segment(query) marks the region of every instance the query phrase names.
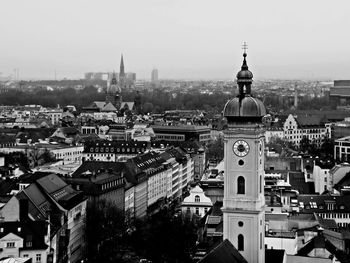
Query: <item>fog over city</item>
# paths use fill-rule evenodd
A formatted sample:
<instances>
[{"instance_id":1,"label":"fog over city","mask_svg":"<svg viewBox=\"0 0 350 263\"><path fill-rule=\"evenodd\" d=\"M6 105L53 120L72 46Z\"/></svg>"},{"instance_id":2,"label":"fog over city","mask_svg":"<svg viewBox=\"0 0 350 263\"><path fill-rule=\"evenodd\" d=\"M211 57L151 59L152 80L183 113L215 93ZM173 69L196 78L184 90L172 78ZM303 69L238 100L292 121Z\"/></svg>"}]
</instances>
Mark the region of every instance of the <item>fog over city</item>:
<instances>
[{"instance_id":1,"label":"fog over city","mask_svg":"<svg viewBox=\"0 0 350 263\"><path fill-rule=\"evenodd\" d=\"M124 54L126 71L136 72L139 79L148 78L153 67L158 67L162 79L232 79L234 74L240 67L242 59L241 45L244 40L249 44L248 55L256 79L275 78L327 79L350 78L350 38L346 32L350 22L348 16L350 5L347 0L331 1L308 0L286 1L271 0L263 1L241 1L179 0L175 1L153 0L114 1L70 0L51 1L39 0L2 0L1 4L0 29L1 34L0 69L2 76L9 76L17 69L21 79L54 79L56 70L57 78L81 78L86 71L110 71L119 67L120 55Z\"/></svg>"}]
</instances>

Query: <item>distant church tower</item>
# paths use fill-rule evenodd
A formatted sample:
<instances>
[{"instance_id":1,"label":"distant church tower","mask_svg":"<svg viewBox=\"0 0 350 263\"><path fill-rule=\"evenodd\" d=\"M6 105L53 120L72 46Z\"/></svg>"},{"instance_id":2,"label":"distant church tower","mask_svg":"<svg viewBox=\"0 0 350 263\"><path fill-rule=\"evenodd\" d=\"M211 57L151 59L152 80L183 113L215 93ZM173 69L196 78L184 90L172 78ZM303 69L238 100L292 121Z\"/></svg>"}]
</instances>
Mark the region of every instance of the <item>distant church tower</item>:
<instances>
[{"instance_id":1,"label":"distant church tower","mask_svg":"<svg viewBox=\"0 0 350 263\"><path fill-rule=\"evenodd\" d=\"M123 55L121 55L120 69L119 76L119 81L120 87L121 89L125 89L126 87L126 78L124 66Z\"/></svg>"},{"instance_id":2,"label":"distant church tower","mask_svg":"<svg viewBox=\"0 0 350 263\"><path fill-rule=\"evenodd\" d=\"M237 82L239 93L236 97L227 102L224 108L224 115L227 119L228 127L224 132L224 139L225 145L224 150L225 170L224 181L223 220L224 226L223 231L224 239L228 239L239 251L249 263L265 263L264 229L265 230L264 208L265 206L264 189L264 131L262 127L262 119L266 114L266 110L262 102L251 95L251 89L253 74L248 69L246 58L246 45L244 45L243 64L237 75Z\"/></svg>"},{"instance_id":3,"label":"distant church tower","mask_svg":"<svg viewBox=\"0 0 350 263\"><path fill-rule=\"evenodd\" d=\"M106 102L110 102L115 106L117 110L119 110L121 105L122 99L121 93L121 89L119 85L118 84L115 72L113 72L113 73L110 85L108 86L106 94Z\"/></svg>"}]
</instances>

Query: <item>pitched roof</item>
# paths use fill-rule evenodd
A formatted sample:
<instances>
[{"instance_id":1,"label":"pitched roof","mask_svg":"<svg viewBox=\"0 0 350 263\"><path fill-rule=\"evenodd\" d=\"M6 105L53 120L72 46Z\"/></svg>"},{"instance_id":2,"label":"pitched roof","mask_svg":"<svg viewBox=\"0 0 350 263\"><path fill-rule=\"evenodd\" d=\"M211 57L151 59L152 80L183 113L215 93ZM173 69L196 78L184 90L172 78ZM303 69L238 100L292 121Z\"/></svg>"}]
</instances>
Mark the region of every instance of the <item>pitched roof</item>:
<instances>
[{"instance_id":1,"label":"pitched roof","mask_svg":"<svg viewBox=\"0 0 350 263\"><path fill-rule=\"evenodd\" d=\"M239 252L232 244L229 240L226 239L207 254L204 258L199 261L199 263L228 263L226 262L235 263L247 263L246 259L242 256Z\"/></svg>"},{"instance_id":2,"label":"pitched roof","mask_svg":"<svg viewBox=\"0 0 350 263\"><path fill-rule=\"evenodd\" d=\"M111 170L117 172L122 172L125 168L125 162L111 162L93 161L87 161L83 163L82 163L78 169L72 174L72 177L79 177L84 173L88 172L95 173L99 173L99 172Z\"/></svg>"},{"instance_id":3,"label":"pitched roof","mask_svg":"<svg viewBox=\"0 0 350 263\"><path fill-rule=\"evenodd\" d=\"M108 112L113 111L117 111L117 110L114 105L110 102L109 102L105 104L101 110L105 112L108 111Z\"/></svg>"},{"instance_id":4,"label":"pitched roof","mask_svg":"<svg viewBox=\"0 0 350 263\"><path fill-rule=\"evenodd\" d=\"M122 102L121 105L120 109L124 109L122 108L126 107L130 110L133 110L134 106L134 102Z\"/></svg>"},{"instance_id":5,"label":"pitched roof","mask_svg":"<svg viewBox=\"0 0 350 263\"><path fill-rule=\"evenodd\" d=\"M320 116L308 116L298 115L298 117L296 119L297 122L300 127L304 128L311 127L315 127L320 126L323 124L322 117Z\"/></svg>"},{"instance_id":6,"label":"pitched roof","mask_svg":"<svg viewBox=\"0 0 350 263\"><path fill-rule=\"evenodd\" d=\"M289 182L292 187L292 189L298 190L300 194L311 194L315 193L314 185L313 182L306 182L305 180L305 176L303 172L290 172L288 173L289 177Z\"/></svg>"},{"instance_id":7,"label":"pitched roof","mask_svg":"<svg viewBox=\"0 0 350 263\"><path fill-rule=\"evenodd\" d=\"M45 192L61 206L65 209L69 210L84 200L82 192L75 191L71 186L67 184L58 176L54 174L49 175L44 177L40 179L36 182Z\"/></svg>"},{"instance_id":8,"label":"pitched roof","mask_svg":"<svg viewBox=\"0 0 350 263\"><path fill-rule=\"evenodd\" d=\"M306 256L308 256L309 253L315 249L320 248L325 249L331 254L337 258L340 262L350 262L350 255L348 255L340 250L337 249L330 241L325 238L322 232L319 232L319 234L306 243L305 246L300 249L297 253L297 255Z\"/></svg>"}]
</instances>

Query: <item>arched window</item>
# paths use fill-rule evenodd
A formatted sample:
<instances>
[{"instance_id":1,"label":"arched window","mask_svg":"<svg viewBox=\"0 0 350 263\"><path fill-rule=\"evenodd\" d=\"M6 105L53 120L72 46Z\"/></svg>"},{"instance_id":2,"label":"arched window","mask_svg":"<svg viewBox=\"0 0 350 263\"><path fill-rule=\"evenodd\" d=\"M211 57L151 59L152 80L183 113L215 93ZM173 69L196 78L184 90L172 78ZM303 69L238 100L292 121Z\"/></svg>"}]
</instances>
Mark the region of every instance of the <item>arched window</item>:
<instances>
[{"instance_id":1,"label":"arched window","mask_svg":"<svg viewBox=\"0 0 350 263\"><path fill-rule=\"evenodd\" d=\"M237 189L238 187L237 192L239 194L245 194L245 181L244 177L240 176L239 176L237 180Z\"/></svg>"},{"instance_id":2,"label":"arched window","mask_svg":"<svg viewBox=\"0 0 350 263\"><path fill-rule=\"evenodd\" d=\"M197 195L195 197L195 202L200 202L200 197L201 196Z\"/></svg>"},{"instance_id":3,"label":"arched window","mask_svg":"<svg viewBox=\"0 0 350 263\"><path fill-rule=\"evenodd\" d=\"M241 234L239 234L238 237L238 251L244 251L244 236Z\"/></svg>"}]
</instances>

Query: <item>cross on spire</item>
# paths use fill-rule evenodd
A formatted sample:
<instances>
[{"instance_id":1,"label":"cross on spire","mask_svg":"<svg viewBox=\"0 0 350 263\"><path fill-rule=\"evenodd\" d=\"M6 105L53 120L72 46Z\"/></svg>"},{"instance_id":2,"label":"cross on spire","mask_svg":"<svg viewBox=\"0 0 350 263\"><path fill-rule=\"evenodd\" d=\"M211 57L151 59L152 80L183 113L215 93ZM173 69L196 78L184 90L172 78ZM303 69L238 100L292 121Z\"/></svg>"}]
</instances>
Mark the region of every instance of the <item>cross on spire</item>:
<instances>
[{"instance_id":1,"label":"cross on spire","mask_svg":"<svg viewBox=\"0 0 350 263\"><path fill-rule=\"evenodd\" d=\"M246 42L245 41L243 45L242 46L243 51L244 49L244 53L246 53L246 51L248 48L248 46Z\"/></svg>"}]
</instances>

